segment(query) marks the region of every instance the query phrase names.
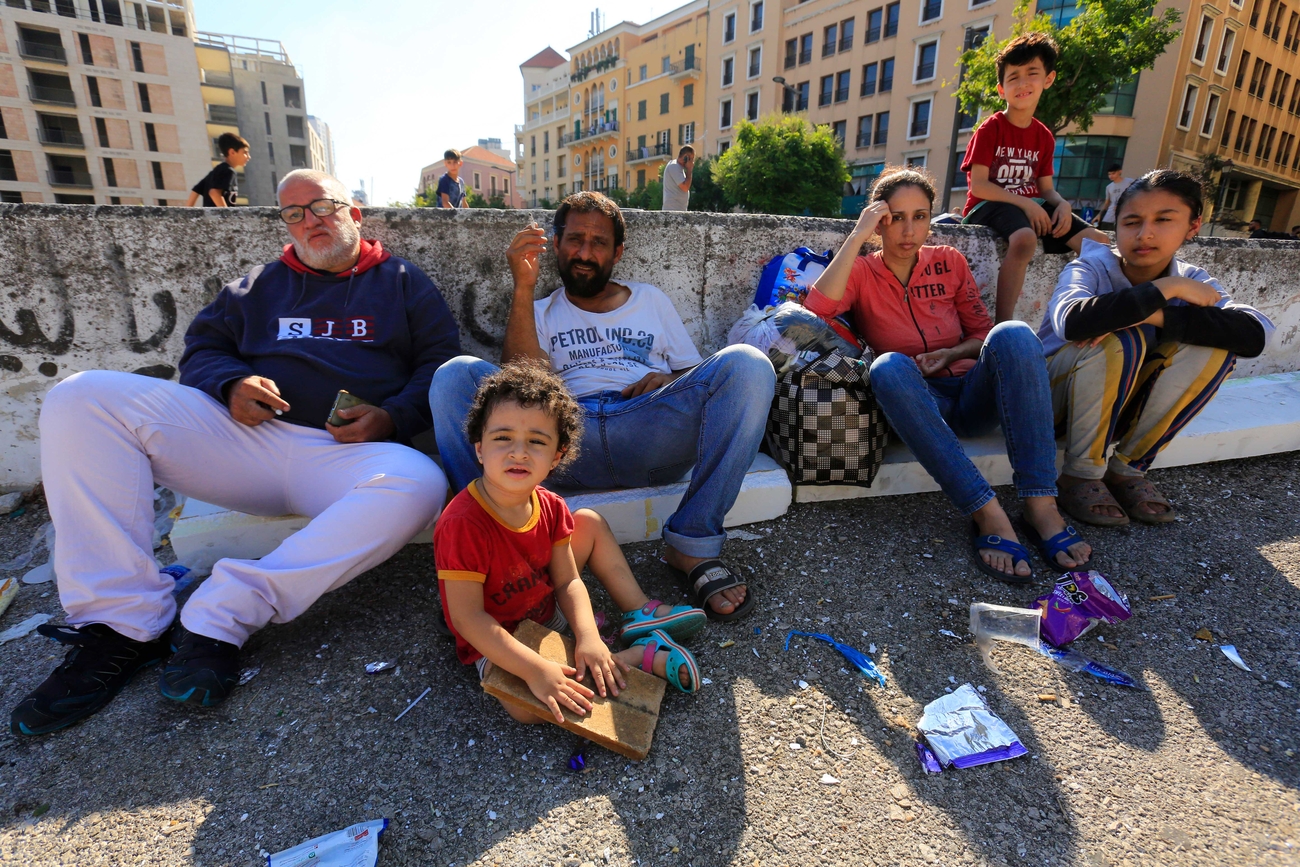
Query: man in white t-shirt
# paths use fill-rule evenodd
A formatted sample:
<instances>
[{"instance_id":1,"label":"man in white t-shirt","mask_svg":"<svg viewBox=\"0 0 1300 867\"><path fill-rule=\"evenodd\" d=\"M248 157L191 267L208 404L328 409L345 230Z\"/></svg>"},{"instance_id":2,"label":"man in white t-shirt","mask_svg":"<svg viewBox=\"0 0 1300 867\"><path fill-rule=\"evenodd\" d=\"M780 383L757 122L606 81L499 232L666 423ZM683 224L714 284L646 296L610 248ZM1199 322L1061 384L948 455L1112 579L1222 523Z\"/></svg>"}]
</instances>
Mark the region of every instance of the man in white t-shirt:
<instances>
[{"instance_id":1,"label":"man in white t-shirt","mask_svg":"<svg viewBox=\"0 0 1300 867\"><path fill-rule=\"evenodd\" d=\"M1105 199L1102 205L1098 210L1096 221L1099 228L1104 231L1115 231L1118 200L1124 191L1133 182L1132 178L1123 177L1122 166L1118 163L1113 163L1108 170L1108 175L1110 182L1105 189Z\"/></svg>"},{"instance_id":2,"label":"man in white t-shirt","mask_svg":"<svg viewBox=\"0 0 1300 867\"><path fill-rule=\"evenodd\" d=\"M680 150L676 160L670 161L665 167L662 180L662 211L688 211L695 159L695 153L692 145L683 145Z\"/></svg>"},{"instance_id":3,"label":"man in white t-shirt","mask_svg":"<svg viewBox=\"0 0 1300 867\"><path fill-rule=\"evenodd\" d=\"M540 261L547 244L544 229L532 223L516 235L507 253L515 288L502 353L503 361L527 357L550 363L586 411L586 424L577 460L547 483L560 488L605 489L669 484L692 472L688 490L662 530L667 564L685 573L696 604L715 619L731 620L753 610L753 596L740 578L719 559L726 536L722 523L760 446L775 387L775 373L766 356L751 346L730 346L705 360L700 357L670 299L654 285L610 280L624 249L625 223L617 205L597 192L580 192L565 199L556 212L554 229L557 264L564 288L541 300L534 300ZM452 489L459 490L482 473L473 448L463 426L480 381L498 368L482 359L462 356L441 366L429 391L439 452Z\"/></svg>"}]
</instances>

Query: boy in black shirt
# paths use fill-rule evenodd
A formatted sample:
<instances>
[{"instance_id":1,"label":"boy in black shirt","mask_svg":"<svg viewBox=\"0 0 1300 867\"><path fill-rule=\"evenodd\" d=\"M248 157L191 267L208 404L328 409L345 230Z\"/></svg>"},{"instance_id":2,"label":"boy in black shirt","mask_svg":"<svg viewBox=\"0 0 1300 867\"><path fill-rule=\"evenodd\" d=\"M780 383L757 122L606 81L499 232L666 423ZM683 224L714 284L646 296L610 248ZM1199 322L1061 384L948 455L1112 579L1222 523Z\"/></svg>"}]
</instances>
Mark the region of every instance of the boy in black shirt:
<instances>
[{"instance_id":1,"label":"boy in black shirt","mask_svg":"<svg viewBox=\"0 0 1300 867\"><path fill-rule=\"evenodd\" d=\"M214 167L208 175L192 188L191 193L187 201L187 206L193 206L201 200L204 207L233 207L236 202L238 191L235 169L244 167L250 160L249 144L244 138L232 133L223 133L218 139L218 146L226 160Z\"/></svg>"}]
</instances>

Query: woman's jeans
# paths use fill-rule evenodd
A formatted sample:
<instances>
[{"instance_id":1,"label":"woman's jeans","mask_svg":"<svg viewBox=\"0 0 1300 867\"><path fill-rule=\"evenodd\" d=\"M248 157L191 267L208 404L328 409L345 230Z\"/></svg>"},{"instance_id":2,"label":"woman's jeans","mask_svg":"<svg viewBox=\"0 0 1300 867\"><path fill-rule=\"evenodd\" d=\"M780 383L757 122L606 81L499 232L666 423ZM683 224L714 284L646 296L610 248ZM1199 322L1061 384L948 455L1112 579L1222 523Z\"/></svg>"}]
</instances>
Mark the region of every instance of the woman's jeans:
<instances>
[{"instance_id":1,"label":"woman's jeans","mask_svg":"<svg viewBox=\"0 0 1300 867\"><path fill-rule=\"evenodd\" d=\"M1013 482L1020 497L1056 496L1056 451L1049 380L1040 340L1027 324L1015 320L998 324L988 333L975 366L960 377L924 378L913 358L892 351L877 358L870 368L871 387L892 428L962 513L971 515L996 497L990 485L966 456L957 437L981 436L1001 424L1013 472Z\"/></svg>"}]
</instances>

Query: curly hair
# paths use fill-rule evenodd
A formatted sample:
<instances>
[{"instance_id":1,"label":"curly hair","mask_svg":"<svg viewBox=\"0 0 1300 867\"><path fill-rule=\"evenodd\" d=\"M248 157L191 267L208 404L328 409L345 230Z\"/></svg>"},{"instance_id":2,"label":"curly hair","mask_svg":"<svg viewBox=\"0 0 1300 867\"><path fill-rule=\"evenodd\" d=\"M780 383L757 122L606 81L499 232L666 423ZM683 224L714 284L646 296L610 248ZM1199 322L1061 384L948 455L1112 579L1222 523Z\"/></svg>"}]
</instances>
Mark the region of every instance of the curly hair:
<instances>
[{"instance_id":1,"label":"curly hair","mask_svg":"<svg viewBox=\"0 0 1300 867\"><path fill-rule=\"evenodd\" d=\"M934 183L930 175L911 167L887 167L874 183L871 195L871 202L886 201L900 188L908 186L916 187L924 193L932 206L936 195Z\"/></svg>"},{"instance_id":2,"label":"curly hair","mask_svg":"<svg viewBox=\"0 0 1300 867\"><path fill-rule=\"evenodd\" d=\"M1036 58L1042 62L1045 73L1055 72L1056 63L1060 50L1050 35L1042 32L1030 32L1015 38L1000 51L996 58L996 67L999 84L1003 83L1007 66L1026 66Z\"/></svg>"},{"instance_id":3,"label":"curly hair","mask_svg":"<svg viewBox=\"0 0 1300 867\"><path fill-rule=\"evenodd\" d=\"M538 408L555 421L558 435L557 448L565 453L556 469L566 466L577 457L583 425L583 411L560 378L543 362L531 359L516 359L506 364L481 382L466 420L466 432L471 443L481 443L490 413L501 403L512 402L526 408Z\"/></svg>"}]
</instances>

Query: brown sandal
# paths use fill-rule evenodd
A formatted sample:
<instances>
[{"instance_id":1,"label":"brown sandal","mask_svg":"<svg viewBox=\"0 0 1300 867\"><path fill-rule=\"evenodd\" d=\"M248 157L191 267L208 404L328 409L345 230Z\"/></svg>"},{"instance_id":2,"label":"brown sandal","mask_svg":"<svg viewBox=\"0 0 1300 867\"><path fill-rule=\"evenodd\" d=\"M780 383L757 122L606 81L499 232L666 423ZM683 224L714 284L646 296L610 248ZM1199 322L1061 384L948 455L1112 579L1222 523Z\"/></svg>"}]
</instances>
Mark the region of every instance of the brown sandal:
<instances>
[{"instance_id":1,"label":"brown sandal","mask_svg":"<svg viewBox=\"0 0 1300 867\"><path fill-rule=\"evenodd\" d=\"M1178 514L1169 500L1144 476L1125 477L1125 478L1108 483L1108 487L1123 509L1132 519L1149 524L1160 524L1174 522ZM1143 504L1155 504L1164 505L1167 511L1160 513L1152 513L1136 508Z\"/></svg>"},{"instance_id":2,"label":"brown sandal","mask_svg":"<svg viewBox=\"0 0 1300 867\"><path fill-rule=\"evenodd\" d=\"M1093 512L1091 507L1096 505L1113 506L1127 512L1103 482L1099 480L1086 480L1060 490L1057 499L1058 506L1077 521L1104 527L1116 527L1128 525L1130 521L1128 516L1117 517Z\"/></svg>"}]
</instances>

